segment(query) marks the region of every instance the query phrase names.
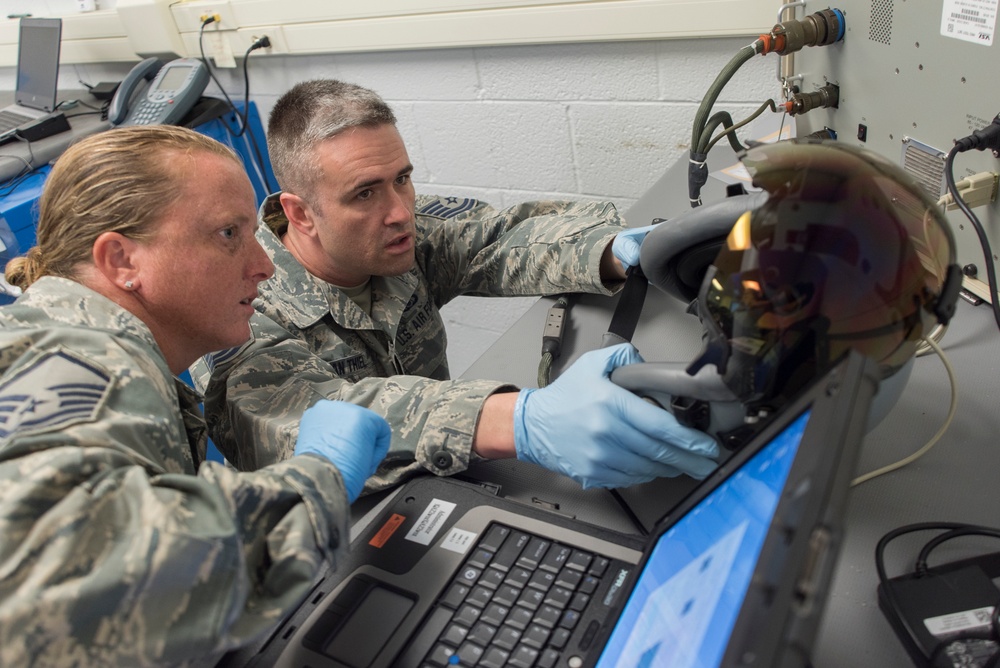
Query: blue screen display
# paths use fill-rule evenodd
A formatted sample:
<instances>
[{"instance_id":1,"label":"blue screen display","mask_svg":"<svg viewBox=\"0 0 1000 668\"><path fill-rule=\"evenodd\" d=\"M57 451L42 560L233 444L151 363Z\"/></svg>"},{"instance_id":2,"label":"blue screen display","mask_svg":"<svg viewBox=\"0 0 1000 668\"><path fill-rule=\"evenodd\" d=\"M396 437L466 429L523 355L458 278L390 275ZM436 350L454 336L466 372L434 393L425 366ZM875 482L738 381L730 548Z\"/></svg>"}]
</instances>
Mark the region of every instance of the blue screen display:
<instances>
[{"instance_id":1,"label":"blue screen display","mask_svg":"<svg viewBox=\"0 0 1000 668\"><path fill-rule=\"evenodd\" d=\"M715 667L721 661L756 565L783 488L808 421L808 410L795 420L658 539L597 664L598 668Z\"/></svg>"}]
</instances>

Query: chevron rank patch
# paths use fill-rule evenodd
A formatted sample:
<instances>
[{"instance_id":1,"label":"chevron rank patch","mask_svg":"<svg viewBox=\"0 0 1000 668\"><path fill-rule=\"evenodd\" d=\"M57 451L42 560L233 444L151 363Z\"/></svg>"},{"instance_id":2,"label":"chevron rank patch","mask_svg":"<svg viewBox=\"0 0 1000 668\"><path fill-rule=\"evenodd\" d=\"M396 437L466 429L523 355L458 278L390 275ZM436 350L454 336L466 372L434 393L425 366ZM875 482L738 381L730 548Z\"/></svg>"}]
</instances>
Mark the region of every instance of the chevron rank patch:
<instances>
[{"instance_id":1,"label":"chevron rank patch","mask_svg":"<svg viewBox=\"0 0 1000 668\"><path fill-rule=\"evenodd\" d=\"M7 438L15 433L23 435L62 428L72 424L94 420L114 384L110 374L92 362L79 358L63 349L42 355L0 386L0 438Z\"/></svg>"},{"instance_id":2,"label":"chevron rank patch","mask_svg":"<svg viewBox=\"0 0 1000 668\"><path fill-rule=\"evenodd\" d=\"M249 340L237 347L232 348L207 354L203 358L205 363L208 367L210 372L214 372L216 368L226 363L235 357L254 342L254 337L252 331Z\"/></svg>"},{"instance_id":3,"label":"chevron rank patch","mask_svg":"<svg viewBox=\"0 0 1000 668\"><path fill-rule=\"evenodd\" d=\"M441 197L423 206L416 213L443 218L450 218L469 210L478 205L478 200L469 198L447 197Z\"/></svg>"}]
</instances>

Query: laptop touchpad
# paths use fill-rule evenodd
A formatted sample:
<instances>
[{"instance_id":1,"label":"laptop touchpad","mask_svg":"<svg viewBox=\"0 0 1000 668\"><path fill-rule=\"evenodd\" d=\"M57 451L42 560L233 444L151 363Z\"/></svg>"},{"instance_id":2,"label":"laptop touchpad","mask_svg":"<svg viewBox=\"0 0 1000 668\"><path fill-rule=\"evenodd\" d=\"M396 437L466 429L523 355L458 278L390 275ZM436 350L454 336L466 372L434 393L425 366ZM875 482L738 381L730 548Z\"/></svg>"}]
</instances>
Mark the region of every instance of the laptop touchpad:
<instances>
[{"instance_id":1,"label":"laptop touchpad","mask_svg":"<svg viewBox=\"0 0 1000 668\"><path fill-rule=\"evenodd\" d=\"M330 636L322 653L352 668L367 668L393 635L414 604L412 598L369 581L370 588L356 601L356 605L340 619L340 623Z\"/></svg>"}]
</instances>

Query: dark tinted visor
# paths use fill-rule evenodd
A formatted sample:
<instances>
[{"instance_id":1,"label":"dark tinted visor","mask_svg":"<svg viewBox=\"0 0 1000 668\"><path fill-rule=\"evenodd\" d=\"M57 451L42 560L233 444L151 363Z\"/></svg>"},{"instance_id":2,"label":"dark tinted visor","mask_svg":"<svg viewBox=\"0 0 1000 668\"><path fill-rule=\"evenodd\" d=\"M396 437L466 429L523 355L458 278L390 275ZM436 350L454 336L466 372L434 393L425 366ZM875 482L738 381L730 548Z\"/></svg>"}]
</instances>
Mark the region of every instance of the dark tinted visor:
<instances>
[{"instance_id":1,"label":"dark tinted visor","mask_svg":"<svg viewBox=\"0 0 1000 668\"><path fill-rule=\"evenodd\" d=\"M822 343L824 357L835 359L850 346L895 369L911 356L916 344L937 321L932 312L954 258L953 238L939 208L903 170L875 155L833 142L807 142L793 140L751 148L742 159L756 186L769 191L768 201L736 222L714 264L715 270L702 285L701 306L708 312L715 335L728 340L731 350L757 355L780 355L808 329L812 338Z\"/></svg>"}]
</instances>

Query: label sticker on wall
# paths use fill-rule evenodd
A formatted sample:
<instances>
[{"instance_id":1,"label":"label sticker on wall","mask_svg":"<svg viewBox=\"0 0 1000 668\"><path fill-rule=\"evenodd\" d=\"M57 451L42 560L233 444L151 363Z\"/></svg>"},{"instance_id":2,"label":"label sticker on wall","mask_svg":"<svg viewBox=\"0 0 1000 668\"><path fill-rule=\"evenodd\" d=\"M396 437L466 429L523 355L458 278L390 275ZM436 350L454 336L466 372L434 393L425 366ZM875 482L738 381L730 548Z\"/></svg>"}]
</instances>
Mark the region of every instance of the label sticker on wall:
<instances>
[{"instance_id":1,"label":"label sticker on wall","mask_svg":"<svg viewBox=\"0 0 1000 668\"><path fill-rule=\"evenodd\" d=\"M941 35L979 44L986 46L992 46L996 28L996 22L1000 0L944 0L942 13L941 28Z\"/></svg>"},{"instance_id":2,"label":"label sticker on wall","mask_svg":"<svg viewBox=\"0 0 1000 668\"><path fill-rule=\"evenodd\" d=\"M441 544L442 548L461 554L464 554L474 543L477 534L469 531L456 528L453 528Z\"/></svg>"},{"instance_id":3,"label":"label sticker on wall","mask_svg":"<svg viewBox=\"0 0 1000 668\"><path fill-rule=\"evenodd\" d=\"M440 530L451 513L455 508L457 504L443 500L433 499L426 509L420 516L414 526L405 537L408 540L428 546Z\"/></svg>"}]
</instances>

